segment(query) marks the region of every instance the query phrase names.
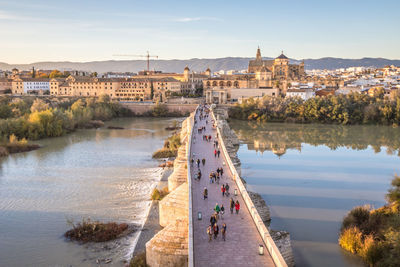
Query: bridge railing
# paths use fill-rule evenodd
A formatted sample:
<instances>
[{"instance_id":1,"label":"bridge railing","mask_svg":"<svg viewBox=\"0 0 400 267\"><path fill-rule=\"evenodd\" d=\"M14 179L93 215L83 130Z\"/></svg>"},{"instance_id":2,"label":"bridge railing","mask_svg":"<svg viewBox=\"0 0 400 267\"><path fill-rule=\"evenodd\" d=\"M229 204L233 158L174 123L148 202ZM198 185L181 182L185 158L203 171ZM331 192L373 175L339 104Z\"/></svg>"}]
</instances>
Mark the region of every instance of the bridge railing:
<instances>
[{"instance_id":1,"label":"bridge railing","mask_svg":"<svg viewBox=\"0 0 400 267\"><path fill-rule=\"evenodd\" d=\"M218 123L213 111L211 111L211 116L215 123L218 136L218 141L223 154L226 158L227 164L232 174L238 188L247 207L256 226L258 231L262 238L266 247L274 262L277 267L288 267L284 259L271 236L268 229L265 225L261 218L242 181L231 159L229 154L226 149L224 139L223 141L222 135L217 123Z\"/></svg>"},{"instance_id":2,"label":"bridge railing","mask_svg":"<svg viewBox=\"0 0 400 267\"><path fill-rule=\"evenodd\" d=\"M193 140L192 139L194 128L194 122L197 111L199 106L197 106L194 112L194 116L189 118L191 119L189 120L190 126L190 130L189 137L187 143L186 155L187 157L187 174L189 194L189 209L188 214L189 218L188 233L189 237L188 240L188 266L190 267L194 267L194 261L193 228L193 211L192 188L191 169L191 165L190 161L192 157L191 146Z\"/></svg>"}]
</instances>

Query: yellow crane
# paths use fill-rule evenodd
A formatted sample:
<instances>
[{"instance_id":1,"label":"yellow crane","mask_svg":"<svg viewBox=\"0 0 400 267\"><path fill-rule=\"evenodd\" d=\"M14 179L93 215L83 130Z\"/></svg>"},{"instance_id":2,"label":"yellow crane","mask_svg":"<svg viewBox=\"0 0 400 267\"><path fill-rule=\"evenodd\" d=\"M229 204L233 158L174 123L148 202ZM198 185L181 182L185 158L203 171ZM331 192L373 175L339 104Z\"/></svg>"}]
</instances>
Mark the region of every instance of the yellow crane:
<instances>
[{"instance_id":1,"label":"yellow crane","mask_svg":"<svg viewBox=\"0 0 400 267\"><path fill-rule=\"evenodd\" d=\"M149 73L150 69L150 58L158 58L158 56L154 55L150 55L149 51L148 50L146 55L136 55L122 54L112 55L115 57L140 57L144 58L143 57L147 59L147 70Z\"/></svg>"}]
</instances>

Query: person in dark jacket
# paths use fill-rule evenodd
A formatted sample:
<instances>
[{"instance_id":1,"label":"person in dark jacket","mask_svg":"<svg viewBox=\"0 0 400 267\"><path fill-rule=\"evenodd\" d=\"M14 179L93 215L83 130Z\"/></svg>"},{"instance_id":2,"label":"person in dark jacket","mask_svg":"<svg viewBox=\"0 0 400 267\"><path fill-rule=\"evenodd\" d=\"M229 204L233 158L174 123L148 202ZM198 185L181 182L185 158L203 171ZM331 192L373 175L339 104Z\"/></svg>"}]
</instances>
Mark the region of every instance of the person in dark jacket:
<instances>
[{"instance_id":1,"label":"person in dark jacket","mask_svg":"<svg viewBox=\"0 0 400 267\"><path fill-rule=\"evenodd\" d=\"M233 211L233 210L235 206L235 203L232 197L230 200L230 210L232 215Z\"/></svg>"},{"instance_id":2,"label":"person in dark jacket","mask_svg":"<svg viewBox=\"0 0 400 267\"><path fill-rule=\"evenodd\" d=\"M225 223L223 223L221 231L223 240L225 241L226 239L226 231L227 227Z\"/></svg>"},{"instance_id":3,"label":"person in dark jacket","mask_svg":"<svg viewBox=\"0 0 400 267\"><path fill-rule=\"evenodd\" d=\"M206 187L204 187L203 196L203 198L204 200L208 198L208 191Z\"/></svg>"}]
</instances>

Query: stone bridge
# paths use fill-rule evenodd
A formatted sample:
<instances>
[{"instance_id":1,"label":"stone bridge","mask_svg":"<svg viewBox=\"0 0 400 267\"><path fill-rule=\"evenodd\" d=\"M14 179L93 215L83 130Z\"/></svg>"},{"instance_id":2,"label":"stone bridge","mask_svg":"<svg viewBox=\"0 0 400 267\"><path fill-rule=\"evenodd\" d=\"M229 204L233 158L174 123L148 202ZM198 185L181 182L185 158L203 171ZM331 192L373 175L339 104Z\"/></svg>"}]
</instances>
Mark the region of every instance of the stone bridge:
<instances>
[{"instance_id":1,"label":"stone bridge","mask_svg":"<svg viewBox=\"0 0 400 267\"><path fill-rule=\"evenodd\" d=\"M159 202L160 225L165 227L146 244L146 259L149 266L263 266L270 266L287 267L286 263L254 205L244 185L226 148L219 123L211 110L208 119L199 120L201 107L199 107L182 123L181 140L182 144L178 151L178 155L174 162L174 170L168 180L169 194ZM210 241L206 231L210 223L210 218L217 203L225 207L225 214L219 218L218 223L220 231L224 222L227 226L226 241L222 239L221 230L218 237ZM219 184L210 182L209 173L220 167L225 170ZM239 201L240 205L239 213L231 213L229 208L231 199ZM223 196L221 190L221 184L229 184L230 197ZM214 155L214 139L218 139L220 154L219 158ZM205 165L190 164L193 157L194 161L205 158ZM211 142L207 142L202 139L204 134L212 136ZM203 200L203 189L208 188L208 198ZM200 180L195 178L199 168L203 176ZM197 128L206 126L206 132L198 133ZM260 256L260 245L264 253Z\"/></svg>"}]
</instances>

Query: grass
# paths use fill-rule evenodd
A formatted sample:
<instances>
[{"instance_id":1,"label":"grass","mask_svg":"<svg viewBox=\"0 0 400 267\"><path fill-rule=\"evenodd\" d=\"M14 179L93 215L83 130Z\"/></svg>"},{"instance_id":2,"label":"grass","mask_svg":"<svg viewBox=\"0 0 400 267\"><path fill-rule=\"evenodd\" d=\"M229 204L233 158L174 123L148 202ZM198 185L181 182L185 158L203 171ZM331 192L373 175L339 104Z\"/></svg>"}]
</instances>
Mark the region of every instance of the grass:
<instances>
[{"instance_id":1,"label":"grass","mask_svg":"<svg viewBox=\"0 0 400 267\"><path fill-rule=\"evenodd\" d=\"M117 238L124 232L128 229L128 224L124 223L119 224L114 222L103 223L96 221L92 221L89 219L83 219L82 221L76 224L70 222L72 225L72 229L69 230L63 235L68 239L72 241L78 241L82 243L93 242L104 242L112 240Z\"/></svg>"},{"instance_id":2,"label":"grass","mask_svg":"<svg viewBox=\"0 0 400 267\"><path fill-rule=\"evenodd\" d=\"M164 187L162 190L158 190L157 188L154 189L151 195L151 199L154 200L162 200L167 194L168 196L169 190L168 192L168 187Z\"/></svg>"},{"instance_id":3,"label":"grass","mask_svg":"<svg viewBox=\"0 0 400 267\"><path fill-rule=\"evenodd\" d=\"M146 267L148 266L146 262L146 254L147 253L143 252L136 255L136 256L132 258L130 262L129 267Z\"/></svg>"}]
</instances>

